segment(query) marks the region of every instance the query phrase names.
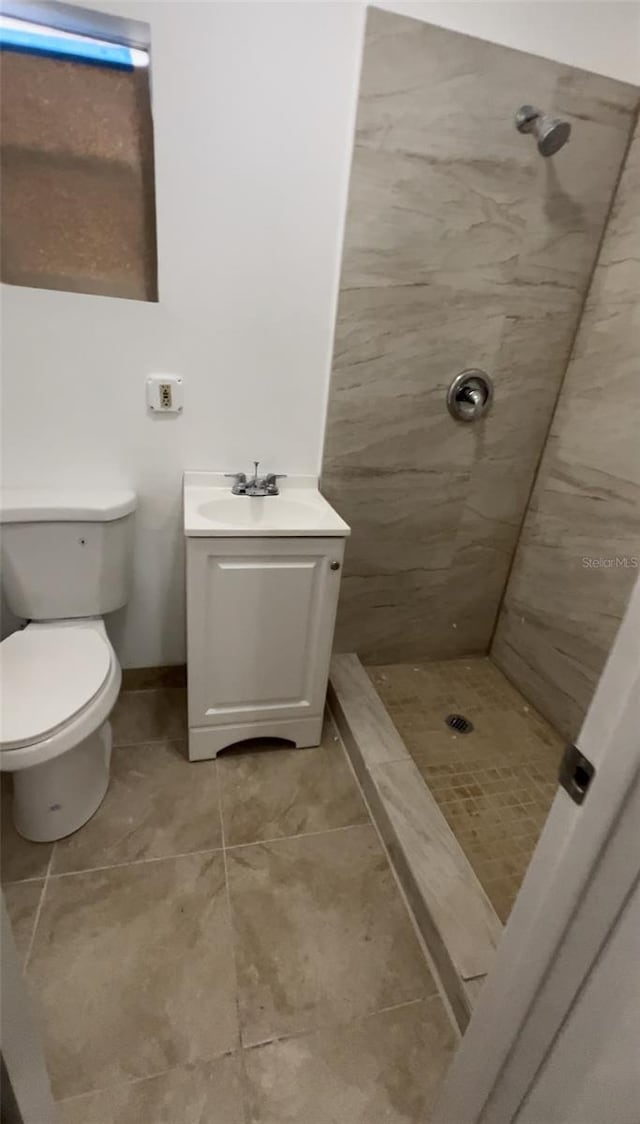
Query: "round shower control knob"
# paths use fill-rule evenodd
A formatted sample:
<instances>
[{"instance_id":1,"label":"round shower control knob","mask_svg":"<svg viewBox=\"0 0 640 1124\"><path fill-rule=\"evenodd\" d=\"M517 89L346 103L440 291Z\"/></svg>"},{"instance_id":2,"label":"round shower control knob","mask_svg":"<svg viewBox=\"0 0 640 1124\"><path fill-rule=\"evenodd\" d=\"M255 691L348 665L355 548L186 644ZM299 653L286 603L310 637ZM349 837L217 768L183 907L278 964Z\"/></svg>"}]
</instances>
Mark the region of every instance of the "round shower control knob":
<instances>
[{"instance_id":1,"label":"round shower control knob","mask_svg":"<svg viewBox=\"0 0 640 1124\"><path fill-rule=\"evenodd\" d=\"M335 560L330 562L330 568L332 571L336 571L340 569L340 562Z\"/></svg>"},{"instance_id":2,"label":"round shower control knob","mask_svg":"<svg viewBox=\"0 0 640 1124\"><path fill-rule=\"evenodd\" d=\"M457 420L465 422L473 421L483 416L489 408L493 399L493 384L489 374L479 369L468 369L458 374L452 381L447 392L447 406L452 416Z\"/></svg>"}]
</instances>

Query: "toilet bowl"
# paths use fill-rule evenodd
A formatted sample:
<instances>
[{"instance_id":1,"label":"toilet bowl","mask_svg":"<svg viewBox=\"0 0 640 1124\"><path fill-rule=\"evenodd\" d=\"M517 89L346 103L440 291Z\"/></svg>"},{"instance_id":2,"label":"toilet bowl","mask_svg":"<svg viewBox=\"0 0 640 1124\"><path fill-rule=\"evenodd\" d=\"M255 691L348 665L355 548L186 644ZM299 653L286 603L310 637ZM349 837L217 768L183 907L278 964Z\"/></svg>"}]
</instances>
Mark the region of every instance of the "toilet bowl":
<instances>
[{"instance_id":1,"label":"toilet bowl","mask_svg":"<svg viewBox=\"0 0 640 1124\"><path fill-rule=\"evenodd\" d=\"M133 492L100 490L88 492L2 491L0 507L3 588L10 610L29 623L0 642L0 771L13 773L13 816L16 829L26 838L40 843L59 839L81 828L99 807L108 789L111 748L110 716L121 686L121 669L101 616L122 607L127 599L133 511L137 500Z\"/></svg>"},{"instance_id":2,"label":"toilet bowl","mask_svg":"<svg viewBox=\"0 0 640 1124\"><path fill-rule=\"evenodd\" d=\"M0 693L3 703L0 719L0 770L13 772L13 812L15 827L25 838L39 842L57 840L79 829L98 809L108 788L111 747L111 731L108 717L116 701L121 683L121 670L101 619L32 624L8 637L0 646Z\"/></svg>"}]
</instances>

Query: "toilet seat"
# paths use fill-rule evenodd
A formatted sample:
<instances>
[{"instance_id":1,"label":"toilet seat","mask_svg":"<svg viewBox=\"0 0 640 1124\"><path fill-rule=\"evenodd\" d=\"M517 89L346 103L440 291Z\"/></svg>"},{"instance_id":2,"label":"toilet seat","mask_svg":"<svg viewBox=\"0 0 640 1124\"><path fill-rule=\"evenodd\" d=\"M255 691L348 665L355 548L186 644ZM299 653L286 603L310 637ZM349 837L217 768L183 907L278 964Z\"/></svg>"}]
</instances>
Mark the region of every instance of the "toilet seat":
<instances>
[{"instance_id":1,"label":"toilet seat","mask_svg":"<svg viewBox=\"0 0 640 1124\"><path fill-rule=\"evenodd\" d=\"M83 709L98 693L106 680L111 664L111 651L107 641L97 630L80 627L54 626L28 627L9 636L0 646L0 691L3 702L0 720L0 748L10 750L45 740Z\"/></svg>"},{"instance_id":2,"label":"toilet seat","mask_svg":"<svg viewBox=\"0 0 640 1124\"><path fill-rule=\"evenodd\" d=\"M0 719L0 771L16 772L53 759L91 735L107 720L119 693L122 673L102 620L96 618L27 625L26 629L9 637L0 644L0 690L2 694L2 715ZM41 680L36 679L31 658L37 654L40 662ZM89 641L77 638L79 632L92 637ZM60 687L60 695L56 698L54 682ZM27 637L39 634L35 642ZM40 639L45 633L53 639ZM54 653L60 663L53 663Z\"/></svg>"}]
</instances>

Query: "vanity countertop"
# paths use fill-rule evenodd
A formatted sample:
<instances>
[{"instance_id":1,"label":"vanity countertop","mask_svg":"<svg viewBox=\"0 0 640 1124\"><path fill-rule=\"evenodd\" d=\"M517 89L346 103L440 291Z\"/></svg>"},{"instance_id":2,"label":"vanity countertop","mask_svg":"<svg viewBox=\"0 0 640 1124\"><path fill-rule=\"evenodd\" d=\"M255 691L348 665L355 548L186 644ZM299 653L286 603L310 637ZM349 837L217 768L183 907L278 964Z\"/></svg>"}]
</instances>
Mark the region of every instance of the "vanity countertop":
<instances>
[{"instance_id":1,"label":"vanity countertop","mask_svg":"<svg viewBox=\"0 0 640 1124\"><path fill-rule=\"evenodd\" d=\"M233 495L231 489L232 481L222 473L201 471L189 471L184 473L184 533L186 537L347 537L351 529L319 492L317 478L313 476L293 476L280 479L278 495L263 496Z\"/></svg>"}]
</instances>

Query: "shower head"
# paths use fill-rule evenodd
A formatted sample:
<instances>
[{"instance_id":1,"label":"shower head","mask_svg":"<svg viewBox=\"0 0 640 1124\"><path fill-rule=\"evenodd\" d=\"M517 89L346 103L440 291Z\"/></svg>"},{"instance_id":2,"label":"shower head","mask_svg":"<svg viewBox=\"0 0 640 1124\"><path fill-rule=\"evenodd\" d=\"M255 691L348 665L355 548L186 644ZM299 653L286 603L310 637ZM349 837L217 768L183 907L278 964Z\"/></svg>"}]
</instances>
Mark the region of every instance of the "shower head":
<instances>
[{"instance_id":1,"label":"shower head","mask_svg":"<svg viewBox=\"0 0 640 1124\"><path fill-rule=\"evenodd\" d=\"M568 122L559 119L555 119L532 106L524 105L517 112L515 116L516 127L520 133L530 133L535 136L540 154L545 157L552 156L564 146L570 138L571 126Z\"/></svg>"}]
</instances>

